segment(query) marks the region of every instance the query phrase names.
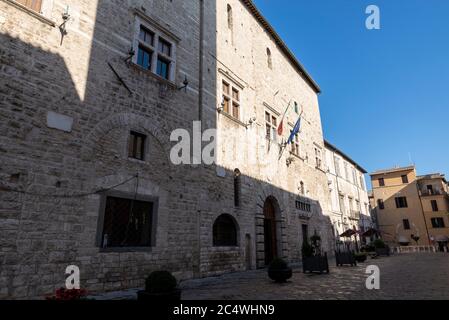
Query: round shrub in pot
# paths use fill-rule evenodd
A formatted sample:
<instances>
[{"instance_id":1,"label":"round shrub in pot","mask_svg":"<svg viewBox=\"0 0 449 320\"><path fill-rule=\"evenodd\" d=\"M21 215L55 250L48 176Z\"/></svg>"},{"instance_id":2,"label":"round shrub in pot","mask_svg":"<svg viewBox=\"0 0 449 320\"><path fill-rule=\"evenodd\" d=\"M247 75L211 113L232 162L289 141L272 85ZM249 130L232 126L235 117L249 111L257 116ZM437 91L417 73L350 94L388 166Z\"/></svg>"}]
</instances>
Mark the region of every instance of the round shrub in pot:
<instances>
[{"instance_id":1,"label":"round shrub in pot","mask_svg":"<svg viewBox=\"0 0 449 320\"><path fill-rule=\"evenodd\" d=\"M279 258L277 258L273 260L269 266L268 270L268 274L270 278L271 279L278 283L284 283L289 279L292 277L292 270L285 261Z\"/></svg>"},{"instance_id":2,"label":"round shrub in pot","mask_svg":"<svg viewBox=\"0 0 449 320\"><path fill-rule=\"evenodd\" d=\"M152 273L148 277L145 282L145 291L138 291L138 300L141 301L181 301L181 290L178 288L178 284L176 279L170 272L166 271L157 271Z\"/></svg>"},{"instance_id":3,"label":"round shrub in pot","mask_svg":"<svg viewBox=\"0 0 449 320\"><path fill-rule=\"evenodd\" d=\"M355 253L354 256L356 261L360 263L362 263L366 261L367 259L367 254L365 253Z\"/></svg>"}]
</instances>

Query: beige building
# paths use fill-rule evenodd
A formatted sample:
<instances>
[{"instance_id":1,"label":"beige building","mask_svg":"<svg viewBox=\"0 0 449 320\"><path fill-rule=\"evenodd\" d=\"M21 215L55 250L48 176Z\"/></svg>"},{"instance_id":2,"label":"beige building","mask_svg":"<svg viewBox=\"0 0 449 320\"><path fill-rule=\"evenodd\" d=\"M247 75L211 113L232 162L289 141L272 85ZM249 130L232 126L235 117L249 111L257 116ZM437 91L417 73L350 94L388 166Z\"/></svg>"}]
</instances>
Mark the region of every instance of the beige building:
<instances>
[{"instance_id":1,"label":"beige building","mask_svg":"<svg viewBox=\"0 0 449 320\"><path fill-rule=\"evenodd\" d=\"M449 240L449 205L448 184L443 174L433 174L422 176L417 176L415 166L378 171L371 174L373 190L371 198L378 226L384 239L393 246L404 245L433 245L446 246Z\"/></svg>"}]
</instances>

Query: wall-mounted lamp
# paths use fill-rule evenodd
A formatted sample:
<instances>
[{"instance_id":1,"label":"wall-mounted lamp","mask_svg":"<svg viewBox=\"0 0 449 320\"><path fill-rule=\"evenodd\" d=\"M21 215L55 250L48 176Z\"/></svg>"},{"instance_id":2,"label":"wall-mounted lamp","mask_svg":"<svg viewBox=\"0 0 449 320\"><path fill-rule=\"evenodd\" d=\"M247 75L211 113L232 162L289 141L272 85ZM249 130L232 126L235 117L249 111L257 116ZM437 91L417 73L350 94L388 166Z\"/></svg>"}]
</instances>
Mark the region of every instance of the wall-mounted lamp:
<instances>
[{"instance_id":1,"label":"wall-mounted lamp","mask_svg":"<svg viewBox=\"0 0 449 320\"><path fill-rule=\"evenodd\" d=\"M132 48L131 47L129 51L128 52L128 56L123 60L127 63L129 63L131 60L135 55L135 50Z\"/></svg>"},{"instance_id":2,"label":"wall-mounted lamp","mask_svg":"<svg viewBox=\"0 0 449 320\"><path fill-rule=\"evenodd\" d=\"M254 125L252 124L256 123L257 119L256 117L252 117L249 121L249 125Z\"/></svg>"},{"instance_id":3,"label":"wall-mounted lamp","mask_svg":"<svg viewBox=\"0 0 449 320\"><path fill-rule=\"evenodd\" d=\"M67 6L66 10L62 15L63 22L59 27L59 28L61 35L61 46L63 43L64 38L68 33L66 29L66 25L70 18L69 10L69 6Z\"/></svg>"},{"instance_id":4,"label":"wall-mounted lamp","mask_svg":"<svg viewBox=\"0 0 449 320\"><path fill-rule=\"evenodd\" d=\"M217 111L220 113L224 111L225 103L225 99L224 96L220 105L221 106L217 108Z\"/></svg>"},{"instance_id":5,"label":"wall-mounted lamp","mask_svg":"<svg viewBox=\"0 0 449 320\"><path fill-rule=\"evenodd\" d=\"M187 88L189 84L189 82L186 75L184 82L183 80L183 86L177 88L178 90L182 90L184 89L186 93L187 89Z\"/></svg>"}]
</instances>

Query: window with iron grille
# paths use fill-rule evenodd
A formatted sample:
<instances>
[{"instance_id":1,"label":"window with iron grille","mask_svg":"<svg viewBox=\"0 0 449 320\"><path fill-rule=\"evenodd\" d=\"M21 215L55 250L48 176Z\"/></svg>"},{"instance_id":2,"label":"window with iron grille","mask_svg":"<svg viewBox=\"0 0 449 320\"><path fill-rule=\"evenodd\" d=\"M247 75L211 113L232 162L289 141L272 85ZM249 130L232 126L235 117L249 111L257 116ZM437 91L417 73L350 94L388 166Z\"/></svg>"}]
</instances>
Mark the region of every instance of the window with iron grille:
<instances>
[{"instance_id":1,"label":"window with iron grille","mask_svg":"<svg viewBox=\"0 0 449 320\"><path fill-rule=\"evenodd\" d=\"M297 200L296 203L296 209L300 210L301 211L310 213L312 210L311 204L307 203L303 201Z\"/></svg>"},{"instance_id":2,"label":"window with iron grille","mask_svg":"<svg viewBox=\"0 0 449 320\"><path fill-rule=\"evenodd\" d=\"M101 241L101 247L103 248L152 247L153 220L154 208L154 202L142 201L139 200L108 196L106 202L104 211L103 226Z\"/></svg>"},{"instance_id":3,"label":"window with iron grille","mask_svg":"<svg viewBox=\"0 0 449 320\"><path fill-rule=\"evenodd\" d=\"M34 11L39 12L41 11L42 4L42 0L14 0L18 3Z\"/></svg>"},{"instance_id":4,"label":"window with iron grille","mask_svg":"<svg viewBox=\"0 0 449 320\"><path fill-rule=\"evenodd\" d=\"M145 160L145 155L146 135L132 131L130 133L129 141L128 156L131 158L143 161Z\"/></svg>"},{"instance_id":5,"label":"window with iron grille","mask_svg":"<svg viewBox=\"0 0 449 320\"><path fill-rule=\"evenodd\" d=\"M435 228L445 228L445 223L443 218L433 218L431 219L432 227Z\"/></svg>"},{"instance_id":6,"label":"window with iron grille","mask_svg":"<svg viewBox=\"0 0 449 320\"><path fill-rule=\"evenodd\" d=\"M237 227L234 218L229 215L225 214L218 217L215 222L213 226L213 245L216 247L233 247L237 246Z\"/></svg>"}]
</instances>

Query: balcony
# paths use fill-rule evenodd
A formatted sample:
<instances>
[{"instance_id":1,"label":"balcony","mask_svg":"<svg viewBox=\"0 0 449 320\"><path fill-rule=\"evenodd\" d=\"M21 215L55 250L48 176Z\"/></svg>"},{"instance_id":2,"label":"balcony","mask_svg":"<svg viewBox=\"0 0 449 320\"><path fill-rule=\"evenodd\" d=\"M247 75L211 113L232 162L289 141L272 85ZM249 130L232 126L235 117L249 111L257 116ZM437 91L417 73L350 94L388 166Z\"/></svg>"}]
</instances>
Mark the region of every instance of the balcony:
<instances>
[{"instance_id":1,"label":"balcony","mask_svg":"<svg viewBox=\"0 0 449 320\"><path fill-rule=\"evenodd\" d=\"M431 196L443 195L447 195L448 194L444 191L439 189L437 190L422 190L420 191L420 195L424 197Z\"/></svg>"}]
</instances>

